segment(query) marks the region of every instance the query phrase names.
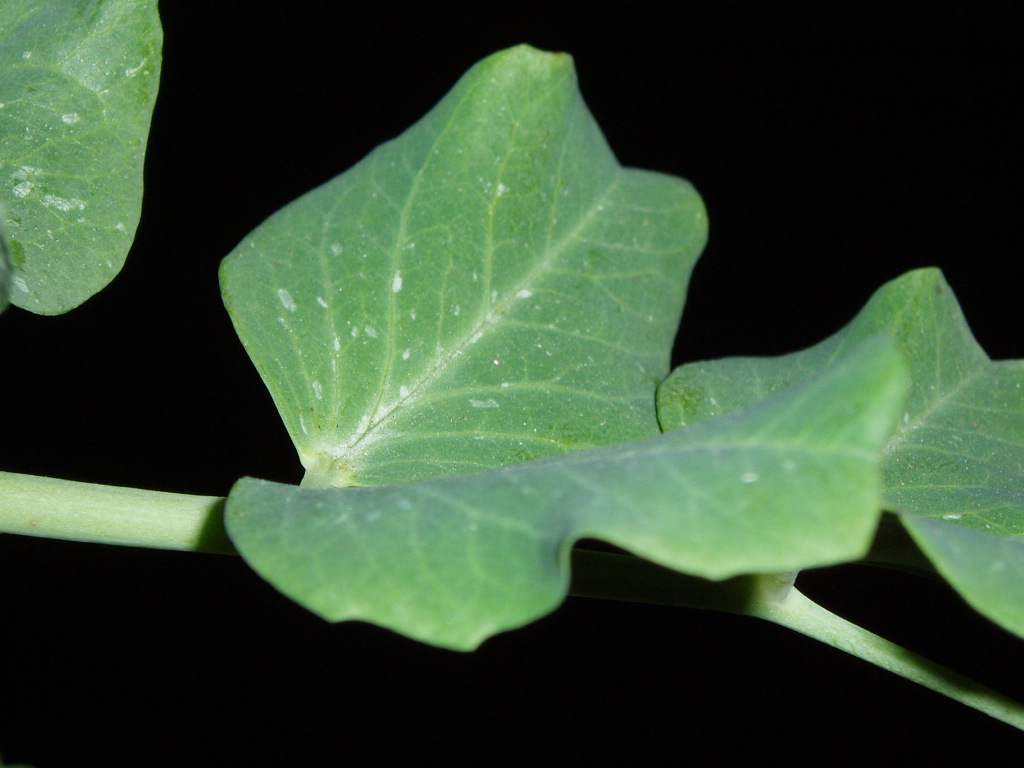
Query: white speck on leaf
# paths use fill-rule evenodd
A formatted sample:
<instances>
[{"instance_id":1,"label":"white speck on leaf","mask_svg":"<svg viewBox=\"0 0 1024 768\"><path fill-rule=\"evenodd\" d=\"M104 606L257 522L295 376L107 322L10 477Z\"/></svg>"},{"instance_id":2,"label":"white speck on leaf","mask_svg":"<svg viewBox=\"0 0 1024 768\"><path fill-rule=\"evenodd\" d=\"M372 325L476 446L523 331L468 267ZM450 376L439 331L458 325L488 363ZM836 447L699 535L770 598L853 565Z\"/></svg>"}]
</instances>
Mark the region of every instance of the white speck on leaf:
<instances>
[{"instance_id":1,"label":"white speck on leaf","mask_svg":"<svg viewBox=\"0 0 1024 768\"><path fill-rule=\"evenodd\" d=\"M146 63L147 59L144 58L139 64L134 67L127 68L124 72L125 77L133 77L143 68Z\"/></svg>"},{"instance_id":2,"label":"white speck on leaf","mask_svg":"<svg viewBox=\"0 0 1024 768\"><path fill-rule=\"evenodd\" d=\"M331 253L335 256L339 256L344 251L341 245L337 243L332 243L330 246Z\"/></svg>"},{"instance_id":3,"label":"white speck on leaf","mask_svg":"<svg viewBox=\"0 0 1024 768\"><path fill-rule=\"evenodd\" d=\"M409 396L410 392L409 388L405 386L401 386L399 390L399 394L401 398L405 399Z\"/></svg>"},{"instance_id":4,"label":"white speck on leaf","mask_svg":"<svg viewBox=\"0 0 1024 768\"><path fill-rule=\"evenodd\" d=\"M335 352L340 351L341 347L340 338L336 335L334 335L333 340L333 347Z\"/></svg>"},{"instance_id":5,"label":"white speck on leaf","mask_svg":"<svg viewBox=\"0 0 1024 768\"><path fill-rule=\"evenodd\" d=\"M323 400L323 390L322 386L319 381L314 380L311 385L314 395L317 400Z\"/></svg>"},{"instance_id":6,"label":"white speck on leaf","mask_svg":"<svg viewBox=\"0 0 1024 768\"><path fill-rule=\"evenodd\" d=\"M493 399L482 400L470 399L469 401L471 406L475 408L496 408L500 407L497 401Z\"/></svg>"},{"instance_id":7,"label":"white speck on leaf","mask_svg":"<svg viewBox=\"0 0 1024 768\"><path fill-rule=\"evenodd\" d=\"M510 191L510 187L507 186L501 183L498 184L497 193L499 197L505 194Z\"/></svg>"},{"instance_id":8,"label":"white speck on leaf","mask_svg":"<svg viewBox=\"0 0 1024 768\"><path fill-rule=\"evenodd\" d=\"M316 300L317 302L322 308L327 309L328 305L326 301L321 297L317 296Z\"/></svg>"},{"instance_id":9,"label":"white speck on leaf","mask_svg":"<svg viewBox=\"0 0 1024 768\"><path fill-rule=\"evenodd\" d=\"M377 338L377 331L373 326L367 325L364 329L367 336L371 338Z\"/></svg>"},{"instance_id":10,"label":"white speck on leaf","mask_svg":"<svg viewBox=\"0 0 1024 768\"><path fill-rule=\"evenodd\" d=\"M411 355L411 351L409 349L405 349L407 350L404 350L401 356L403 360L407 360L409 359Z\"/></svg>"},{"instance_id":11,"label":"white speck on leaf","mask_svg":"<svg viewBox=\"0 0 1024 768\"><path fill-rule=\"evenodd\" d=\"M741 480L744 484L748 484L753 483L758 481L759 475L755 472L746 472L741 476Z\"/></svg>"},{"instance_id":12,"label":"white speck on leaf","mask_svg":"<svg viewBox=\"0 0 1024 768\"><path fill-rule=\"evenodd\" d=\"M32 191L34 184L28 181L22 181L13 187L12 192L13 196L19 198L24 198Z\"/></svg>"},{"instance_id":13,"label":"white speck on leaf","mask_svg":"<svg viewBox=\"0 0 1024 768\"><path fill-rule=\"evenodd\" d=\"M79 122L80 116L76 113L67 113L60 116L63 122L69 125Z\"/></svg>"},{"instance_id":14,"label":"white speck on leaf","mask_svg":"<svg viewBox=\"0 0 1024 768\"><path fill-rule=\"evenodd\" d=\"M396 271L393 277L392 286L392 292L397 293L401 290L403 281L400 271Z\"/></svg>"},{"instance_id":15,"label":"white speck on leaf","mask_svg":"<svg viewBox=\"0 0 1024 768\"><path fill-rule=\"evenodd\" d=\"M285 309L290 312L296 312L297 306L290 293L287 289L281 288L277 290L278 297Z\"/></svg>"},{"instance_id":16,"label":"white speck on leaf","mask_svg":"<svg viewBox=\"0 0 1024 768\"><path fill-rule=\"evenodd\" d=\"M83 210L87 207L85 202L76 198L62 198L55 195L46 194L43 198L44 205L54 208L63 212L68 212L74 209Z\"/></svg>"},{"instance_id":17,"label":"white speck on leaf","mask_svg":"<svg viewBox=\"0 0 1024 768\"><path fill-rule=\"evenodd\" d=\"M528 289L521 289L516 293L516 297L522 299L529 298L533 296L533 292Z\"/></svg>"}]
</instances>

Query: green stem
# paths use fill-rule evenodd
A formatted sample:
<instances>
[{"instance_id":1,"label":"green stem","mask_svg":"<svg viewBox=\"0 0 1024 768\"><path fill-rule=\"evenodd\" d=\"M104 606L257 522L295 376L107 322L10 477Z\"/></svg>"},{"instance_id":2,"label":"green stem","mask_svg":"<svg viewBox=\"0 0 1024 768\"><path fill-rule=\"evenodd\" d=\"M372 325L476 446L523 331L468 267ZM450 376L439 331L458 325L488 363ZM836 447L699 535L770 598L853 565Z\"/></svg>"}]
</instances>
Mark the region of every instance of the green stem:
<instances>
[{"instance_id":1,"label":"green stem","mask_svg":"<svg viewBox=\"0 0 1024 768\"><path fill-rule=\"evenodd\" d=\"M216 553L235 553L223 527L224 498L170 493L100 485L4 472L0 472L0 532L112 544Z\"/></svg>"},{"instance_id":2,"label":"green stem","mask_svg":"<svg viewBox=\"0 0 1024 768\"><path fill-rule=\"evenodd\" d=\"M571 594L709 609L756 617L787 627L931 689L1024 731L1024 705L989 689L840 617L807 598L793 586L794 574L744 576L717 582L682 575L627 555L577 550L574 554L574 570Z\"/></svg>"},{"instance_id":3,"label":"green stem","mask_svg":"<svg viewBox=\"0 0 1024 768\"><path fill-rule=\"evenodd\" d=\"M931 689L1024 731L1024 705L998 693L923 657L882 638L832 613L809 599L796 589L791 587L781 595L781 599L767 599L758 606L759 610L750 614L792 629L858 657Z\"/></svg>"},{"instance_id":4,"label":"green stem","mask_svg":"<svg viewBox=\"0 0 1024 768\"><path fill-rule=\"evenodd\" d=\"M861 564L892 569L939 581L943 581L928 558L924 555L909 534L900 519L896 515L886 512L880 519L870 550L857 564Z\"/></svg>"},{"instance_id":5,"label":"green stem","mask_svg":"<svg viewBox=\"0 0 1024 768\"><path fill-rule=\"evenodd\" d=\"M741 614L746 613L749 604L755 599L759 576L743 576L718 582L683 574L629 554L610 553L577 548L572 551L572 562L570 595L633 602L713 610Z\"/></svg>"},{"instance_id":6,"label":"green stem","mask_svg":"<svg viewBox=\"0 0 1024 768\"><path fill-rule=\"evenodd\" d=\"M927 687L1024 731L1024 706L847 621L808 599L792 585L795 574L745 576L718 582L687 576L629 555L575 549L570 593L575 595L701 608L757 617L800 632ZM223 529L224 498L148 491L0 472L0 531L53 538L190 551L237 554Z\"/></svg>"}]
</instances>

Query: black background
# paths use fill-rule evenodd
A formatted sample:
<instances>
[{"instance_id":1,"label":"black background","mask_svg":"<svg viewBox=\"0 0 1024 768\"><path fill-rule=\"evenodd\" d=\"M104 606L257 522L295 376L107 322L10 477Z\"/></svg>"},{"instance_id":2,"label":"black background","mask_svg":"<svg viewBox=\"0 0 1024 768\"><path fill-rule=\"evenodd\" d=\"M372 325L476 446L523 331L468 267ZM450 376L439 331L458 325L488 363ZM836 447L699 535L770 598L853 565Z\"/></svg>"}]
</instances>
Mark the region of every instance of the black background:
<instances>
[{"instance_id":1,"label":"black background","mask_svg":"<svg viewBox=\"0 0 1024 768\"><path fill-rule=\"evenodd\" d=\"M1002 5L965 3L530 3L324 3L295 0L284 4L164 2L165 59L151 138L142 226L126 268L109 288L69 315L44 319L12 308L0 318L4 420L0 468L83 480L222 496L243 474L296 482L301 471L286 435L220 304L216 275L219 259L271 212L346 168L420 117L481 57L519 42L574 54L585 98L623 164L683 175L697 184L710 211L711 240L692 282L675 362L736 354L779 354L815 343L847 322L878 286L909 269L936 264L944 270L980 342L993 357L1024 357L1021 335L1021 33ZM236 558L140 550L0 536L0 747L6 759L51 768L66 766L332 765L441 759L484 765L510 760L625 760L653 764L736 759L895 760L937 748L952 760L1024 743L1024 736L1000 723L787 630L732 616L573 598L549 618L491 640L470 655L435 650L363 624L328 625L278 596ZM906 577L848 567L802 576L807 591L846 616L1022 699L1021 643L969 611L948 589Z\"/></svg>"}]
</instances>

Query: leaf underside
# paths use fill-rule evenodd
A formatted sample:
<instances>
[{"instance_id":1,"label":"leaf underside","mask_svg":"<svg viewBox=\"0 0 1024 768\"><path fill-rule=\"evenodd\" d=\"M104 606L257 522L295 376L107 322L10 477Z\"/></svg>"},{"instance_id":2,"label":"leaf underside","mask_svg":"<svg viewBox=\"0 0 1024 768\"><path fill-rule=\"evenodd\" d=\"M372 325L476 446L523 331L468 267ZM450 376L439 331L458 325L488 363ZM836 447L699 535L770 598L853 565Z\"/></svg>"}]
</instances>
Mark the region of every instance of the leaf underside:
<instances>
[{"instance_id":1,"label":"leaf underside","mask_svg":"<svg viewBox=\"0 0 1024 768\"><path fill-rule=\"evenodd\" d=\"M120 272L134 237L141 211L143 161L160 72L162 33L155 0L4 0L0 8L0 197L6 204L6 227L12 267L11 302L38 314L59 314L76 307L104 287Z\"/></svg>"},{"instance_id":2,"label":"leaf underside","mask_svg":"<svg viewBox=\"0 0 1024 768\"><path fill-rule=\"evenodd\" d=\"M739 574L795 570L860 558L869 546L882 506L877 454L901 412L907 374L893 344L884 335L867 341L841 364L760 404L693 428L630 443L467 475L376 488L316 489L243 478L232 490L226 506L226 525L233 542L251 566L284 594L329 620L363 619L437 645L468 651L498 631L522 625L555 608L567 592L569 549L581 537L601 538L658 563L697 576L720 579Z\"/></svg>"},{"instance_id":3,"label":"leaf underside","mask_svg":"<svg viewBox=\"0 0 1024 768\"><path fill-rule=\"evenodd\" d=\"M885 444L882 465L886 508L894 510L935 567L977 610L1016 634L1024 636L1024 361L991 361L972 337L955 298L938 269L913 271L882 287L848 326L814 348L776 358L735 358L685 365L675 371L658 391L659 418L665 430L696 424L746 406L841 362L860 341L884 329L891 331L911 369L912 388L897 429Z\"/></svg>"},{"instance_id":4,"label":"leaf underside","mask_svg":"<svg viewBox=\"0 0 1024 768\"><path fill-rule=\"evenodd\" d=\"M883 505L894 510L936 567L983 613L1024 635L1020 577L1024 572L1024 395L1021 362L992 363L974 341L950 290L936 270L915 271L882 288L851 325L813 349L775 359L738 358L682 366L657 391L657 420L669 436L657 436L650 400L665 373L689 275L707 235L700 197L681 179L619 167L579 96L570 59L521 46L490 57L473 68L426 118L349 171L277 213L245 239L221 266L222 291L234 324L277 404L307 472L302 489L245 478L229 496L227 524L234 543L254 568L282 591L330 620L362 618L439 645L464 649L551 610L566 592L568 550L579 537L599 537L669 567L707 578L797 569L855 559L864 553ZM912 385L904 405L902 357L909 363Z\"/></svg>"},{"instance_id":5,"label":"leaf underside","mask_svg":"<svg viewBox=\"0 0 1024 768\"><path fill-rule=\"evenodd\" d=\"M222 291L237 331L273 396L308 473L301 488L243 478L228 497L225 522L233 542L252 567L280 590L329 620L364 619L438 645L468 650L500 630L521 625L553 609L565 595L570 546L581 537L598 537L685 573L712 579L843 562L864 555L882 509L877 453L894 426L906 386L904 365L885 334L866 341L844 364L734 415L668 436L660 434L653 400L665 374L690 272L707 236L701 201L686 181L619 167L579 96L570 58L520 46L490 57L473 68L424 120L349 171L277 213L245 239L221 266Z\"/></svg>"},{"instance_id":6,"label":"leaf underside","mask_svg":"<svg viewBox=\"0 0 1024 768\"><path fill-rule=\"evenodd\" d=\"M319 486L383 485L460 474L646 437L659 433L653 402L656 385L668 374L671 348L692 268L706 239L706 217L700 198L688 183L670 176L620 167L578 93L571 57L521 46L493 55L472 68L430 113L397 139L382 145L352 169L289 205L256 229L223 261L221 291L237 332L270 391L307 472L304 484Z\"/></svg>"}]
</instances>

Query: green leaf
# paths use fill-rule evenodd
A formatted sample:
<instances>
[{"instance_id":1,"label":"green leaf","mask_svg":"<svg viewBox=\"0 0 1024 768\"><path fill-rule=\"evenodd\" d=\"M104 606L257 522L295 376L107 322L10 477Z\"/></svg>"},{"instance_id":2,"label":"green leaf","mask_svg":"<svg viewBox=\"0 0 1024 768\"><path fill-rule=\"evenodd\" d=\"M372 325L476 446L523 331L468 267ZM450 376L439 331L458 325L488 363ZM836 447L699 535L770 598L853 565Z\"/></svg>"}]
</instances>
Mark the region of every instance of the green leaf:
<instances>
[{"instance_id":1,"label":"green leaf","mask_svg":"<svg viewBox=\"0 0 1024 768\"><path fill-rule=\"evenodd\" d=\"M699 195L682 179L620 167L579 95L571 57L520 46L493 55L472 68L430 113L397 139L380 146L355 167L276 213L243 241L221 266L222 292L237 332L270 391L307 471L304 485L380 485L457 474L644 437L659 432L652 403L656 386L668 373L671 347L691 270L706 238L706 217Z\"/></svg>"},{"instance_id":2,"label":"green leaf","mask_svg":"<svg viewBox=\"0 0 1024 768\"><path fill-rule=\"evenodd\" d=\"M1024 544L1020 534L989 530L983 531L924 516L907 516L902 519L917 543L935 564L937 568L968 602L989 618L1020 636L1024 636ZM1013 530L1020 530L1019 515Z\"/></svg>"},{"instance_id":3,"label":"green leaf","mask_svg":"<svg viewBox=\"0 0 1024 768\"><path fill-rule=\"evenodd\" d=\"M860 558L868 548L880 513L881 493L877 454L901 414L907 382L905 368L893 345L885 335L866 342L841 364L763 403L693 428L640 441L467 475L375 488L322 489L290 486L246 478L236 484L227 501L225 519L231 540L250 565L279 590L328 620L364 619L427 642L458 649L471 649L494 633L526 623L554 609L567 592L569 549L581 537L601 538L658 563L694 575L718 580L739 574L792 570Z\"/></svg>"},{"instance_id":4,"label":"green leaf","mask_svg":"<svg viewBox=\"0 0 1024 768\"><path fill-rule=\"evenodd\" d=\"M8 248L4 231L3 218L3 208L0 204L0 314L6 309L9 303L11 287L11 266Z\"/></svg>"},{"instance_id":5,"label":"green leaf","mask_svg":"<svg viewBox=\"0 0 1024 768\"><path fill-rule=\"evenodd\" d=\"M860 340L885 328L891 329L911 367L912 390L898 430L887 445L882 466L887 507L902 513L901 520L940 573L979 611L1023 637L1024 633L1024 361L992 362L974 340L954 296L939 271L930 268L909 273L881 288L851 324L814 348L777 358L739 358L685 365L675 371L659 390L659 417L665 430L696 423L747 405L841 361Z\"/></svg>"},{"instance_id":6,"label":"green leaf","mask_svg":"<svg viewBox=\"0 0 1024 768\"><path fill-rule=\"evenodd\" d=\"M74 308L107 285L122 268L140 217L143 163L151 115L158 85L162 35L155 0L3 0L0 9L0 190L8 203L7 231L13 268L12 302L38 314L59 314Z\"/></svg>"}]
</instances>

